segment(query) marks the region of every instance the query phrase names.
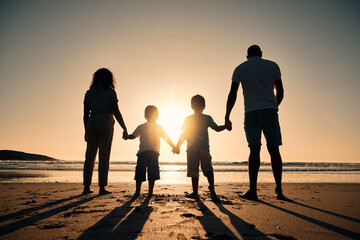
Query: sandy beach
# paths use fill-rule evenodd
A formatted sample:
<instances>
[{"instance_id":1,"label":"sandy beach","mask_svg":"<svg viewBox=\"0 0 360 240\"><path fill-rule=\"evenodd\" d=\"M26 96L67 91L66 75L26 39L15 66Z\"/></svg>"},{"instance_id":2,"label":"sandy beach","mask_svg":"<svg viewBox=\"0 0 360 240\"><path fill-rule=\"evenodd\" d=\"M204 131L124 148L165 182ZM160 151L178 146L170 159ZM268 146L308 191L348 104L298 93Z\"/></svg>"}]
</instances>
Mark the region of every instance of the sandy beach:
<instances>
[{"instance_id":1,"label":"sandy beach","mask_svg":"<svg viewBox=\"0 0 360 240\"><path fill-rule=\"evenodd\" d=\"M203 184L200 189L201 199L197 201L185 198L185 192L190 192L190 186L186 184L156 184L155 189L155 195L151 198L147 198L147 183L143 187L143 194L136 199L131 198L134 191L134 183L122 183L112 184L108 188L113 194L102 196L97 195L98 186L93 186L94 193L87 196L81 196L82 184L12 183L8 184L2 183L0 187L0 207L1 211L0 224L0 239L175 239L179 240L192 239L310 239L360 239L360 184L284 184L284 193L293 201L289 202L277 200L273 196L274 184L259 184L258 189L259 201L244 200L238 197L248 188L246 184L234 184L216 185L217 191L222 203L214 203L210 200L207 186Z\"/></svg>"}]
</instances>

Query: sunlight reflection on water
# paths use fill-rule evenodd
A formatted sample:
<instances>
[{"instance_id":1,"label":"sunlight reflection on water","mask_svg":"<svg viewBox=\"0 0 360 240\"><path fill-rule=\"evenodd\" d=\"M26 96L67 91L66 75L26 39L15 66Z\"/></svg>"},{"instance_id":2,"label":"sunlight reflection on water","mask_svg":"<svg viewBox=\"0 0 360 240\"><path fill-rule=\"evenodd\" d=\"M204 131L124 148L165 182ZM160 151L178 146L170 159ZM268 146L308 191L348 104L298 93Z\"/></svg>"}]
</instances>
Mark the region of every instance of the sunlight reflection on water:
<instances>
[{"instance_id":1,"label":"sunlight reflection on water","mask_svg":"<svg viewBox=\"0 0 360 240\"><path fill-rule=\"evenodd\" d=\"M39 170L0 170L0 182L15 182L20 183L24 182L33 183L39 183L43 182L54 183L82 183L82 171L61 171ZM359 172L283 172L283 182L286 183L360 183L360 176ZM248 172L215 172L214 175L216 184L227 183L248 183ZM183 171L167 172L161 172L161 179L157 181L158 183L175 184L191 184L191 179L186 176L186 172ZM109 171L109 183L126 182L134 182L134 171L128 171L124 172L118 171ZM258 181L260 183L274 183L272 172L259 172ZM200 183L205 185L208 181L200 171ZM97 171L94 171L93 178L93 184L97 184L98 175Z\"/></svg>"}]
</instances>

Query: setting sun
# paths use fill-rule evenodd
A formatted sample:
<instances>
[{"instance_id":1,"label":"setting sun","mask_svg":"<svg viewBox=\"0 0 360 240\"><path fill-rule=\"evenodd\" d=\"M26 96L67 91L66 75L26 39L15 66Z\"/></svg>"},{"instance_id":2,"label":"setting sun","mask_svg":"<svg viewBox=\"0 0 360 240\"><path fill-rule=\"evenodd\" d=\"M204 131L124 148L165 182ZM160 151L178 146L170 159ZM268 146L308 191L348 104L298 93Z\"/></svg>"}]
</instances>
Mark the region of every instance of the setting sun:
<instances>
[{"instance_id":1,"label":"setting sun","mask_svg":"<svg viewBox=\"0 0 360 240\"><path fill-rule=\"evenodd\" d=\"M185 118L188 114L185 110L179 107L175 106L167 106L167 107L159 109L159 117L158 122L165 130L169 136L175 144L179 137L181 133L181 127Z\"/></svg>"}]
</instances>

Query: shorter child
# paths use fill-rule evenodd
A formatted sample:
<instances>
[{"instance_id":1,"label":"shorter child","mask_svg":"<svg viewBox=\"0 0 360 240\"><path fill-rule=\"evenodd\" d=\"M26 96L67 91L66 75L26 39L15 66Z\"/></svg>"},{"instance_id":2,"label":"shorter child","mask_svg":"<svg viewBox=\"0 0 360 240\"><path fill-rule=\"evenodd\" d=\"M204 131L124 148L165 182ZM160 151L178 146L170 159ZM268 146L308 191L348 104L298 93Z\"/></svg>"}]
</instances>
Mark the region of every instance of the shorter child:
<instances>
[{"instance_id":1,"label":"shorter child","mask_svg":"<svg viewBox=\"0 0 360 240\"><path fill-rule=\"evenodd\" d=\"M209 147L208 126L218 132L222 131L230 127L225 125L219 126L215 123L211 116L202 113L205 107L205 100L201 95L197 95L191 98L191 106L194 111L194 114L187 117L184 121L182 128L182 134L179 139L174 152L179 153L179 149L186 138L187 144L187 176L191 177L193 192L185 197L196 199L199 198L198 192L199 172L199 162L201 162L201 166L203 173L207 178L209 183L210 197L215 202L220 202L220 200L215 193L214 184L214 175L211 160L212 158L209 151Z\"/></svg>"},{"instance_id":2,"label":"shorter child","mask_svg":"<svg viewBox=\"0 0 360 240\"><path fill-rule=\"evenodd\" d=\"M159 114L158 109L154 106L151 105L146 107L145 112L145 117L147 122L138 126L132 134L128 135L124 134L123 138L126 140L129 139L135 139L136 137L140 137L140 146L137 155L138 156L136 170L135 170L136 190L134 197L139 196L142 182L146 181L146 168L148 168L149 193L148 196L151 197L153 193L154 184L156 180L160 179L159 165L158 160L160 149L160 138L163 138L174 150L175 146L165 131L161 126L156 123Z\"/></svg>"}]
</instances>

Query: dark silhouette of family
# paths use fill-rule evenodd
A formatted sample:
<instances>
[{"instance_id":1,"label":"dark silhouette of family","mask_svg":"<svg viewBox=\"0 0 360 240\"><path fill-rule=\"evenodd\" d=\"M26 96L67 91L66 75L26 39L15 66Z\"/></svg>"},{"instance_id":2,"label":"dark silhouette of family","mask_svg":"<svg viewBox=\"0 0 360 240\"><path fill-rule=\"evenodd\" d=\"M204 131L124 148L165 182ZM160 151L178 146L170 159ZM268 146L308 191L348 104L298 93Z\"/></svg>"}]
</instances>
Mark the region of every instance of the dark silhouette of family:
<instances>
[{"instance_id":1,"label":"dark silhouette of family","mask_svg":"<svg viewBox=\"0 0 360 240\"><path fill-rule=\"evenodd\" d=\"M215 192L214 175L209 148L208 127L218 132L225 130L232 131L232 125L230 115L236 100L240 82L243 90L245 110L244 128L250 152L248 162L250 189L241 197L250 200L258 200L257 191L257 179L260 163L261 135L264 134L271 159L271 164L276 185L275 192L276 198L282 200L286 199L282 191L281 181L282 177L282 161L279 148L282 143L280 127L278 117L278 107L282 101L284 92L279 67L275 62L263 59L260 47L252 44L247 51L247 60L236 67L233 73L231 88L227 100L225 120L224 125L217 125L212 117L203 113L206 105L204 97L196 95L191 98L191 104L194 114L186 117L182 126L182 133L175 145L161 126L156 123L159 113L157 106L150 105L145 108L145 115L146 122L138 126L133 133L129 134L118 107L113 74L107 68L101 68L94 73L90 89L86 92L84 100L84 114L85 140L87 144L83 175L84 195L92 192L90 188L96 155L99 150L98 179L99 195L111 194L106 188L108 181L109 161L114 128L114 117L123 129L123 139L128 140L139 137L140 145L137 155L137 163L135 173L136 189L134 197L140 196L142 182L146 181L146 170L148 177L149 187L148 196L152 197L155 181L160 179L159 164L158 160L160 149L160 138L164 139L171 147L173 153L179 154L182 143L186 140L187 144L187 176L191 177L193 192L184 197L195 199L199 199L198 189L200 164L203 174L207 177L211 199L215 202L221 202Z\"/></svg>"}]
</instances>

